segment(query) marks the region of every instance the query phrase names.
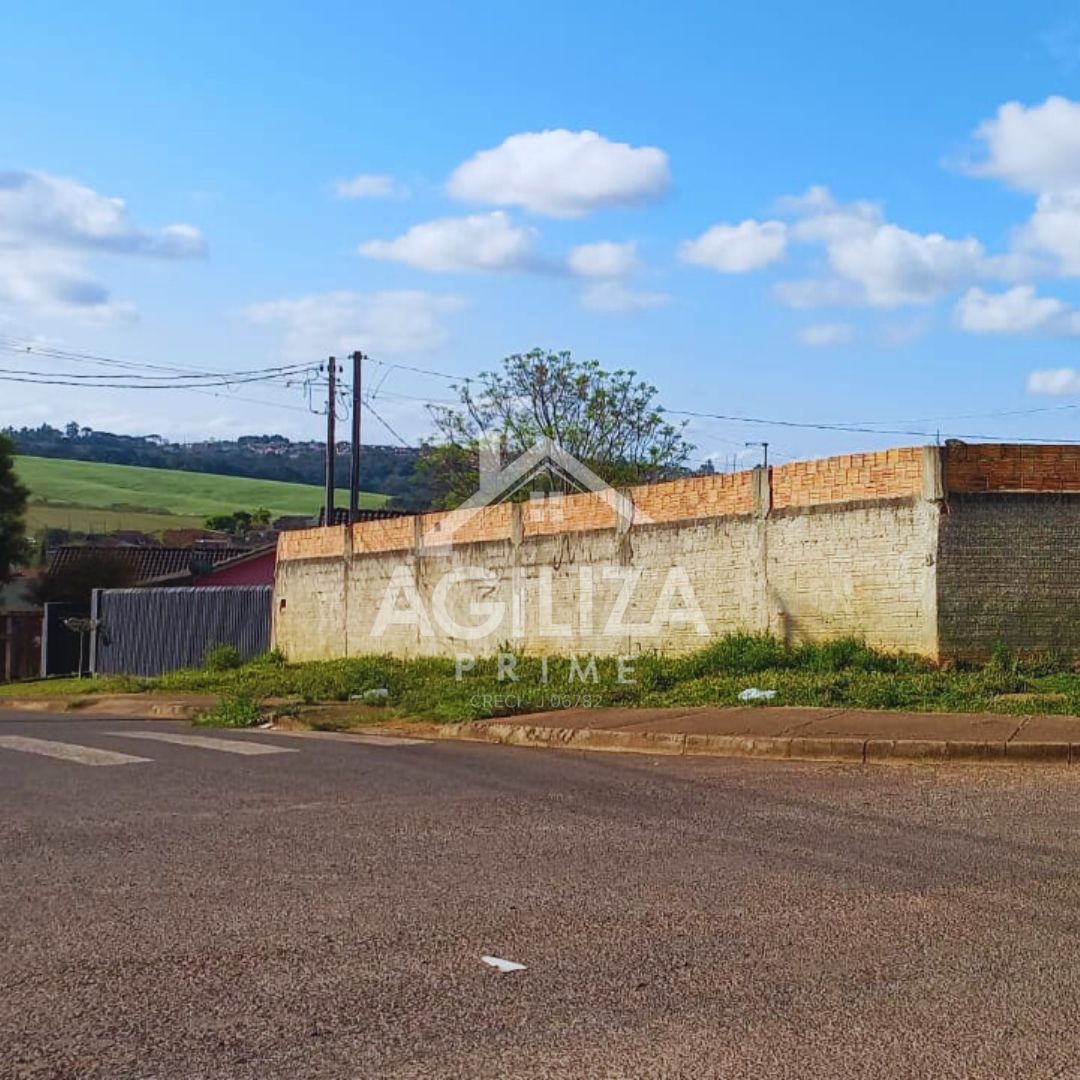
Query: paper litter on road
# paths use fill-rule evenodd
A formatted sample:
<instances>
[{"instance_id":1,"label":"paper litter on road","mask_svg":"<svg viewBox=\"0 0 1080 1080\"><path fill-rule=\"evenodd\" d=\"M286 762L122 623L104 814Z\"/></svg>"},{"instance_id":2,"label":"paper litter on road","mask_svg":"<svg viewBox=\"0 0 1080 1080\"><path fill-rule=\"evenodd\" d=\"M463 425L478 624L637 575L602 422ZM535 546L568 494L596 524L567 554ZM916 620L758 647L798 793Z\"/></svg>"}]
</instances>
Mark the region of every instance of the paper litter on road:
<instances>
[{"instance_id":1,"label":"paper litter on road","mask_svg":"<svg viewBox=\"0 0 1080 1080\"><path fill-rule=\"evenodd\" d=\"M526 965L517 962L488 955L483 955L481 958L482 962L504 973L526 970Z\"/></svg>"},{"instance_id":2,"label":"paper litter on road","mask_svg":"<svg viewBox=\"0 0 1080 1080\"><path fill-rule=\"evenodd\" d=\"M764 700L770 700L776 696L777 690L764 690L754 687L742 690L738 695L739 700L745 701Z\"/></svg>"}]
</instances>

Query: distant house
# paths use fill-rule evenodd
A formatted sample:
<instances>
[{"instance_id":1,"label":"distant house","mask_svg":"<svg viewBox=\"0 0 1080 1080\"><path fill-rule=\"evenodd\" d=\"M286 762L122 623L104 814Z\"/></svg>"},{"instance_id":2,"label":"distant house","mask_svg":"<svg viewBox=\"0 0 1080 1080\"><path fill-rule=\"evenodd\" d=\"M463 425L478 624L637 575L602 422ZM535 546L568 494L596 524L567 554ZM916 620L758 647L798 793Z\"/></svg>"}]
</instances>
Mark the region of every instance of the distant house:
<instances>
[{"instance_id":1,"label":"distant house","mask_svg":"<svg viewBox=\"0 0 1080 1080\"><path fill-rule=\"evenodd\" d=\"M127 562L134 570L133 578L136 585L142 585L161 578L189 574L196 570L207 572L215 566L249 552L232 547L166 547L116 546L106 548L110 558ZM65 545L53 550L49 562L49 570L54 571L101 552L103 547L87 545Z\"/></svg>"},{"instance_id":2,"label":"distant house","mask_svg":"<svg viewBox=\"0 0 1080 1080\"><path fill-rule=\"evenodd\" d=\"M276 562L276 543L241 553L233 551L231 558L213 562L199 562L199 552L186 569L141 582L141 586L151 587L273 585Z\"/></svg>"}]
</instances>

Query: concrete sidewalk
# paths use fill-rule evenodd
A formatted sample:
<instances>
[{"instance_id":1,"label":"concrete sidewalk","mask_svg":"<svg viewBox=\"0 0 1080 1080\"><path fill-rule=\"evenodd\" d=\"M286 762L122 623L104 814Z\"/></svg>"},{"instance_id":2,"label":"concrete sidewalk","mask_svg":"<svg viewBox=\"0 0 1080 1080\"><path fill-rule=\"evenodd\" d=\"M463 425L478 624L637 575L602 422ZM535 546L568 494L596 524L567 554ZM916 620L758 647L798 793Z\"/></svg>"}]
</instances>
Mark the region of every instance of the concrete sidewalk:
<instances>
[{"instance_id":1,"label":"concrete sidewalk","mask_svg":"<svg viewBox=\"0 0 1080 1080\"><path fill-rule=\"evenodd\" d=\"M679 755L735 756L867 762L932 761L1018 761L1080 764L1080 717L1053 715L1015 716L996 714L918 713L844 709L768 707L730 708L702 707L655 709L582 709L523 715L505 719L433 726L407 725L412 734L443 739L459 739L517 745Z\"/></svg>"}]
</instances>

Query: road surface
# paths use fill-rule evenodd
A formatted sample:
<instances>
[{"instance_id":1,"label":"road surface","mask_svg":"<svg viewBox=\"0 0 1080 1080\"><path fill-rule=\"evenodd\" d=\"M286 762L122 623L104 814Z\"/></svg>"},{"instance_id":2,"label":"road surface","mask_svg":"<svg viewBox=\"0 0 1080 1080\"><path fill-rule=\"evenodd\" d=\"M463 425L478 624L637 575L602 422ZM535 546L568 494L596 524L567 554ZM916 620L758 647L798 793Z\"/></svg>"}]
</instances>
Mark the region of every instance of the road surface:
<instances>
[{"instance_id":1,"label":"road surface","mask_svg":"<svg viewBox=\"0 0 1080 1080\"><path fill-rule=\"evenodd\" d=\"M1080 1078L1080 770L1049 767L885 768L662 758L199 730L180 723L0 715L0 1077L78 1080L283 1080L452 1077L999 1078ZM504 974L480 962L484 954L521 962L527 970Z\"/></svg>"}]
</instances>

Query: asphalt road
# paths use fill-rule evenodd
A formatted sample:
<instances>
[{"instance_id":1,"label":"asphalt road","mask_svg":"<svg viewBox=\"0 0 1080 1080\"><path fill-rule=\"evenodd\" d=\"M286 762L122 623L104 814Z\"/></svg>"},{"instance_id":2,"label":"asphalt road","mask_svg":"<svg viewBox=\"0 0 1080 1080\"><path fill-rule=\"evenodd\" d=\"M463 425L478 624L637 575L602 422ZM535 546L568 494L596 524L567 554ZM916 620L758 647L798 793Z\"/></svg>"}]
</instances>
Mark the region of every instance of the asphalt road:
<instances>
[{"instance_id":1,"label":"asphalt road","mask_svg":"<svg viewBox=\"0 0 1080 1080\"><path fill-rule=\"evenodd\" d=\"M1080 1077L1080 770L1051 768L883 768L605 755L448 744L363 744L335 738L196 731L179 723L0 716L0 1077L141 1080L415 1077L1035 1078ZM482 953L520 961L528 970L503 975L480 962ZM235 749L262 746L287 752L222 753L219 741Z\"/></svg>"}]
</instances>

